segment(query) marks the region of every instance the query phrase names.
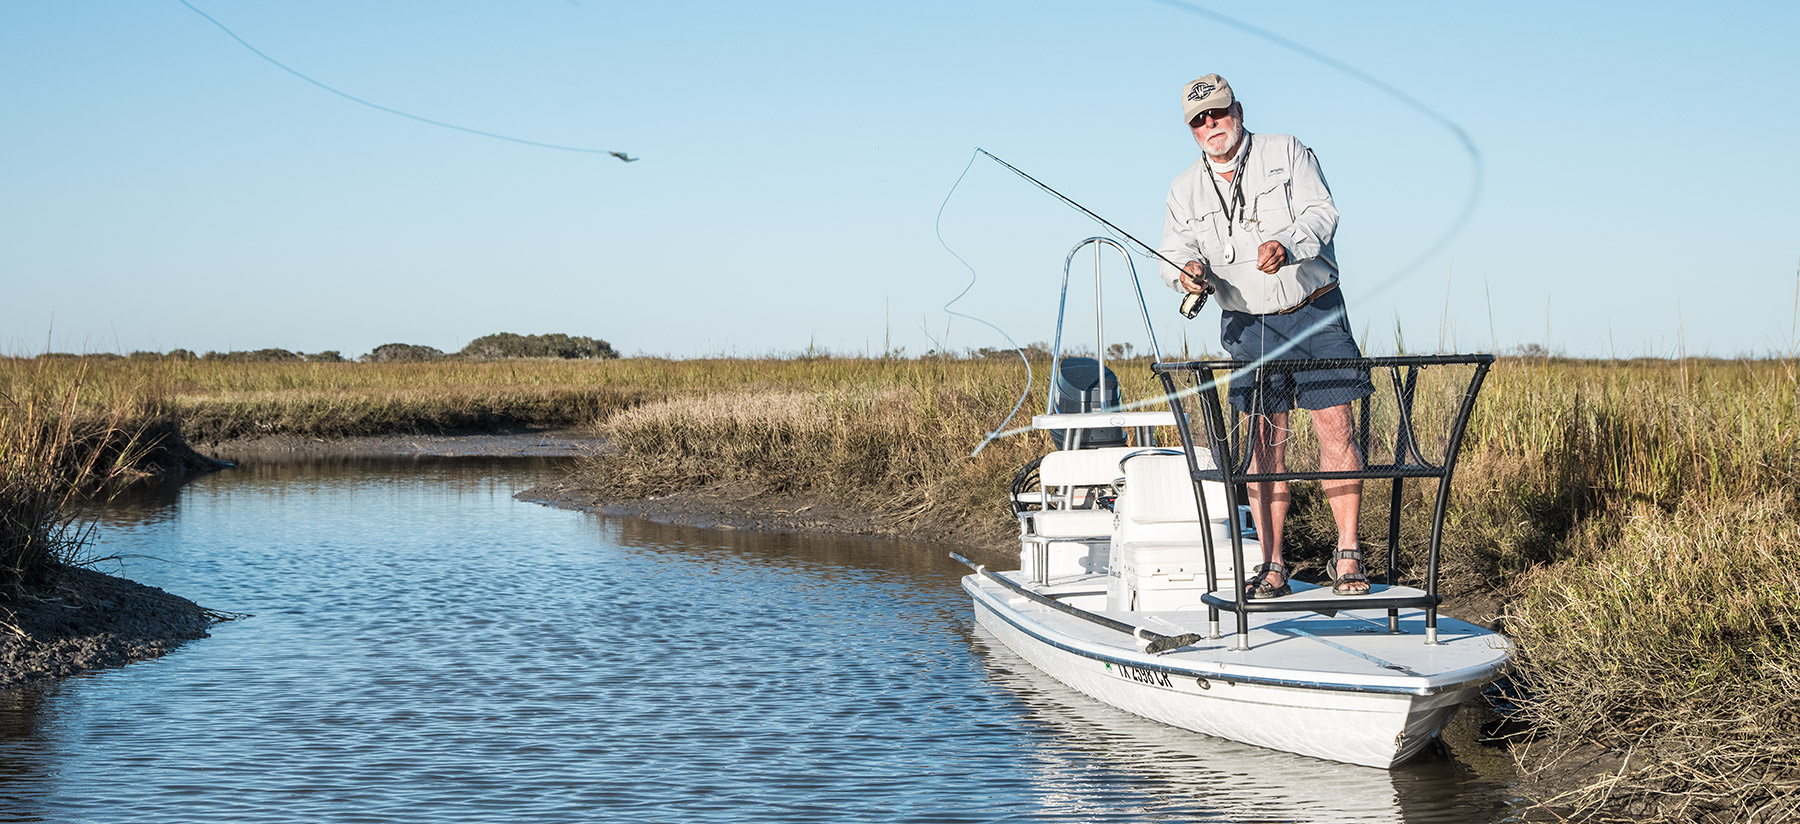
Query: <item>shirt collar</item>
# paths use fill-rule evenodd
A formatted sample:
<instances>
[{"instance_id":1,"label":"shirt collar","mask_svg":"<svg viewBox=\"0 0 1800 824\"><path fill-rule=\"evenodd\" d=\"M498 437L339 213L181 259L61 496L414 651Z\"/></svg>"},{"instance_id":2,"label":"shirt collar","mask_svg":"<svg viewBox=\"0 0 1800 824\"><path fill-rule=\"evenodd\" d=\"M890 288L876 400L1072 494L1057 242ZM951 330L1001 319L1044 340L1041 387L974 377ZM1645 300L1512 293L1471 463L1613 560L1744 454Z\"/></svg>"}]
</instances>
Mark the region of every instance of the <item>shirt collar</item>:
<instances>
[{"instance_id":1,"label":"shirt collar","mask_svg":"<svg viewBox=\"0 0 1800 824\"><path fill-rule=\"evenodd\" d=\"M1247 129L1240 127L1240 137L1233 156L1230 161L1223 164L1216 163L1210 157L1203 154L1203 158L1210 172L1215 175L1220 175L1224 172L1240 168L1250 142L1249 138L1250 134Z\"/></svg>"}]
</instances>

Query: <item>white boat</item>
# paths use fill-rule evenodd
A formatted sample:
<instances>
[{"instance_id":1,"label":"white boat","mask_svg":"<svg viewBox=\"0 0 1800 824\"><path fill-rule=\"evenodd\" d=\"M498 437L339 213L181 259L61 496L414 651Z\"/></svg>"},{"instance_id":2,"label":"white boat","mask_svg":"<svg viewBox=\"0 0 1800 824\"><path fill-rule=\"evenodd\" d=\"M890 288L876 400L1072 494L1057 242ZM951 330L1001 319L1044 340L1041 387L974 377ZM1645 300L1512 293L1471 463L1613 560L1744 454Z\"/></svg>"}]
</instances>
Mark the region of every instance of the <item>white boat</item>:
<instances>
[{"instance_id":1,"label":"white boat","mask_svg":"<svg viewBox=\"0 0 1800 824\"><path fill-rule=\"evenodd\" d=\"M1400 824L1408 819L1407 801L1420 792L1415 780L1432 781L1429 773L1402 784L1397 773L1319 760L1192 733L1109 707L1050 678L978 626L970 637L994 684L1016 695L1035 732L1032 763L1023 777L1040 796L1054 800L1059 811L1122 803L1115 787L1097 783L1095 773L1132 776L1132 807L1140 820L1184 821L1193 820L1286 822L1292 824Z\"/></svg>"},{"instance_id":2,"label":"white boat","mask_svg":"<svg viewBox=\"0 0 1800 824\"><path fill-rule=\"evenodd\" d=\"M1418 753L1443 729L1459 706L1501 675L1512 648L1503 635L1438 614L1437 554L1458 444L1491 356L1437 356L1243 364L1224 361L1165 362L1137 290L1163 393L1145 410L1124 409L1106 362L1103 328L1096 322L1099 359L1063 359L1060 312L1048 406L1032 425L1053 435L1054 447L1014 482L1014 509L1021 528L1019 568L998 572L962 559L976 571L963 579L980 625L1039 670L1096 700L1172 726L1262 747L1386 769ZM1351 597L1294 580L1288 596L1249 600L1241 583L1261 560L1261 551L1240 513L1242 482L1356 478L1388 482L1385 575L1370 574L1371 592ZM1368 371L1377 391L1353 405L1353 437L1361 451L1356 470L1317 469L1317 440L1296 422L1283 471L1251 472L1244 418L1222 399L1224 385L1325 366ZM1429 537L1404 537L1422 519L1406 507L1429 509ZM1097 302L1100 250L1117 242L1094 237L1071 250L1095 245Z\"/></svg>"}]
</instances>

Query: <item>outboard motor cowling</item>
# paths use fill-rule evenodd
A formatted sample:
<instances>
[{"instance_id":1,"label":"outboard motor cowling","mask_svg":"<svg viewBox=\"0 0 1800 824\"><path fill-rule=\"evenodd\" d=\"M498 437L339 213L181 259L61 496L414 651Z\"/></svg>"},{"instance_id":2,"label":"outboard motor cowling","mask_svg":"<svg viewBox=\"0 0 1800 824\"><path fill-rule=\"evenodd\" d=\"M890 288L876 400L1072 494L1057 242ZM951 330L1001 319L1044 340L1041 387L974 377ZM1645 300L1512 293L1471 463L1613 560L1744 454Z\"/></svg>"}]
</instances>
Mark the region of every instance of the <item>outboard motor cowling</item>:
<instances>
[{"instance_id":1,"label":"outboard motor cowling","mask_svg":"<svg viewBox=\"0 0 1800 824\"><path fill-rule=\"evenodd\" d=\"M1117 378L1110 368L1105 370L1105 396L1101 395L1100 364L1095 358L1071 357L1061 359L1053 388L1053 410L1058 414L1093 412L1119 408L1121 401ZM1115 427L1078 430L1049 430L1059 449L1117 447L1128 445L1124 429Z\"/></svg>"}]
</instances>

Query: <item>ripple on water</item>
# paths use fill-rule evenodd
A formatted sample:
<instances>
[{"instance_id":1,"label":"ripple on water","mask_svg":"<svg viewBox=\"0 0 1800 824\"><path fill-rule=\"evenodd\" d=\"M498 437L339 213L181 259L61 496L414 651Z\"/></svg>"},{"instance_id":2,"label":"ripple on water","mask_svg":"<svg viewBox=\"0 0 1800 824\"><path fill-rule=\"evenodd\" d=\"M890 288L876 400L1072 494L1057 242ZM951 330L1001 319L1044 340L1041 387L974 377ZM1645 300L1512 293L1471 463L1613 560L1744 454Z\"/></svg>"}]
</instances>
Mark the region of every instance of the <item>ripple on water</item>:
<instances>
[{"instance_id":1,"label":"ripple on water","mask_svg":"<svg viewBox=\"0 0 1800 824\"><path fill-rule=\"evenodd\" d=\"M0 796L12 821L253 821L416 822L514 819L707 822L1004 821L1471 821L1505 815L1501 791L1453 758L1391 772L1345 767L1194 736L1110 710L1049 681L974 629L957 568L936 549L834 539L699 532L548 509L511 500L512 491L552 476L554 467L466 459L209 475L107 523L100 552L128 555L126 573L214 607L256 614L164 658L11 696L0 710Z\"/></svg>"}]
</instances>

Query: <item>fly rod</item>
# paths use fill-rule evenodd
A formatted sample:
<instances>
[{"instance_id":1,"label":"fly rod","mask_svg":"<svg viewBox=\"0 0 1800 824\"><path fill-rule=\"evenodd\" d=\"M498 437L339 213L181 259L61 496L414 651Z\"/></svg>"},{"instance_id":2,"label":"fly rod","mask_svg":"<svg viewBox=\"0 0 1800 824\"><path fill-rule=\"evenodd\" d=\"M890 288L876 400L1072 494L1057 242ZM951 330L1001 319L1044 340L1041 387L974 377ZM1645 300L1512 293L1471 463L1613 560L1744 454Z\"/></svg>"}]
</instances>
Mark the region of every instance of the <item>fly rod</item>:
<instances>
[{"instance_id":1,"label":"fly rod","mask_svg":"<svg viewBox=\"0 0 1800 824\"><path fill-rule=\"evenodd\" d=\"M1179 271L1184 271L1181 266L1126 231L1053 188L988 151L977 147L977 151L1053 196L1127 239L1151 255ZM1208 283L1204 292L1190 293L1182 300L1180 311L1187 318L1194 318L1203 307L1212 287Z\"/></svg>"}]
</instances>

